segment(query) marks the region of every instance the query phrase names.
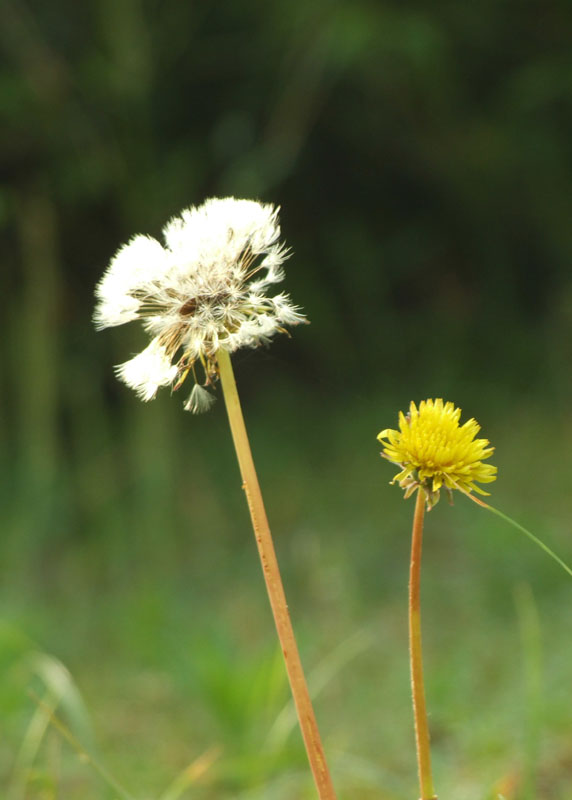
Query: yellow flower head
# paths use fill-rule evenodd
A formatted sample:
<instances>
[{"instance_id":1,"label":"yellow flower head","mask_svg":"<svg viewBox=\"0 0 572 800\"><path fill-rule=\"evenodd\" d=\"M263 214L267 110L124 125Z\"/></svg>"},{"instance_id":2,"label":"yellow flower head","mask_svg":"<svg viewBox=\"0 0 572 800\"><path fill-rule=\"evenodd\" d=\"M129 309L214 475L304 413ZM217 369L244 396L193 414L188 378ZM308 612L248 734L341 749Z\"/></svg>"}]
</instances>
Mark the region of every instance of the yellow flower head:
<instances>
[{"instance_id":1,"label":"yellow flower head","mask_svg":"<svg viewBox=\"0 0 572 800\"><path fill-rule=\"evenodd\" d=\"M425 492L429 509L438 502L440 490L444 486L450 493L454 488L467 493L474 491L484 495L489 494L476 486L474 482L487 483L496 480L497 468L491 465L483 464L482 460L490 457L494 450L487 439L474 439L481 428L473 418L459 426L461 409L455 407L452 402L443 403L442 399L429 399L419 404L419 409L412 401L408 415L399 414L399 430L385 429L377 437L384 447L382 456L401 467L401 471L393 478L392 483L397 482L405 491L406 498L419 488Z\"/></svg>"}]
</instances>

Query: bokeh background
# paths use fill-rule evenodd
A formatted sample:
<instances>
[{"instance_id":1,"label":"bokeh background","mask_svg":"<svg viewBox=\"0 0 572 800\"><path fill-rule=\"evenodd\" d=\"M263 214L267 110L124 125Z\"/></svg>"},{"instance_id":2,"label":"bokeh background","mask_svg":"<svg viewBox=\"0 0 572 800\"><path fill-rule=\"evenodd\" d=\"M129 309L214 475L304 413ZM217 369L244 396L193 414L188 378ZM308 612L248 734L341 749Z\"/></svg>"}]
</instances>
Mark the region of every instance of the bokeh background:
<instances>
[{"instance_id":1,"label":"bokeh background","mask_svg":"<svg viewBox=\"0 0 572 800\"><path fill-rule=\"evenodd\" d=\"M312 798L313 793L288 696L222 403L204 417L191 417L167 391L147 406L113 378L112 366L141 349L145 335L133 325L96 334L91 323L94 286L117 247L137 232L158 236L168 217L210 196L252 197L280 205L283 236L292 249L285 286L312 321L264 349L237 353L235 368L293 616L340 797L400 800L417 796L407 668L406 593L411 503L404 503L374 438L412 400L444 396L478 419L497 450L493 503L535 531L570 562L572 443L572 91L571 8L566 2L409 3L327 0L180 2L176 0L4 0L0 7L0 223L3 244L0 289L3 305L0 450L1 498L0 781L11 800L120 797L50 721L51 708L82 747L99 758L133 798ZM437 786L443 797L569 800L572 791L570 578L515 531L460 497L451 509L444 500L427 518L423 592L427 681Z\"/></svg>"}]
</instances>

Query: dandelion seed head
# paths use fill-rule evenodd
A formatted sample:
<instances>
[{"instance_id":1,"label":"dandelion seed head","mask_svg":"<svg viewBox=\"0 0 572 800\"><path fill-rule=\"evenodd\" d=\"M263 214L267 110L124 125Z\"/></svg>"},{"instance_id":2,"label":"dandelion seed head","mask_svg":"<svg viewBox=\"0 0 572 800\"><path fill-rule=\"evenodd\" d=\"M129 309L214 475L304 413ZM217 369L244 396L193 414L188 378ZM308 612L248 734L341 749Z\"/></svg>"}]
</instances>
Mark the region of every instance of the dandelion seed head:
<instances>
[{"instance_id":1,"label":"dandelion seed head","mask_svg":"<svg viewBox=\"0 0 572 800\"><path fill-rule=\"evenodd\" d=\"M438 502L441 487L451 492L456 489L469 493L473 491L483 495L489 494L475 484L488 483L496 479L497 468L481 462L491 456L494 450L487 439L475 439L480 427L473 418L460 425L461 410L449 402L443 403L442 399L428 399L417 406L411 401L409 414L399 413L399 430L385 429L377 437L384 447L381 455L391 462L400 466L401 471L393 477L392 483L397 482L405 491L405 497L409 497L416 489L424 490L429 508Z\"/></svg>"},{"instance_id":2,"label":"dandelion seed head","mask_svg":"<svg viewBox=\"0 0 572 800\"><path fill-rule=\"evenodd\" d=\"M267 342L278 332L285 332L284 327L305 322L304 316L285 293L267 297L267 290L284 278L282 264L290 253L281 242L277 207L248 200L211 198L199 207L191 207L169 221L163 229L164 244L149 236L137 235L117 252L96 289L97 304L93 320L99 329L119 325L138 319L153 339L147 349L116 369L117 375L145 400L153 399L159 386L173 385L177 389L190 371L196 376L195 364L203 369L206 386L215 381L217 376L216 353L221 347L231 353L241 347L254 347ZM205 402L198 401L199 391L184 406L194 411L204 410Z\"/></svg>"}]
</instances>

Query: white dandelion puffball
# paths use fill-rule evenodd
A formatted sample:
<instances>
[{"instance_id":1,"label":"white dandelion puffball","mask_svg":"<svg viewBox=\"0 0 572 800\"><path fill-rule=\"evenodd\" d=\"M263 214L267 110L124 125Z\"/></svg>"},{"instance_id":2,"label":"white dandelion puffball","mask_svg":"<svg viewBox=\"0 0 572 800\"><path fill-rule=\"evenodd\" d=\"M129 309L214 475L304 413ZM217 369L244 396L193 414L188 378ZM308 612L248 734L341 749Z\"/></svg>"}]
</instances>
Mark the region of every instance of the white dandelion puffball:
<instances>
[{"instance_id":1,"label":"white dandelion puffball","mask_svg":"<svg viewBox=\"0 0 572 800\"><path fill-rule=\"evenodd\" d=\"M135 357L116 368L117 375L145 401L153 399L160 385L179 388L190 371L196 383L184 408L196 413L207 410L215 399L204 387L212 384L217 378L216 353L221 348L231 353L243 346L253 347L266 342L277 332L285 332L284 326L304 322L305 318L286 293L266 296L267 288L283 279L282 265L289 252L279 241L278 209L270 205L248 200L211 198L199 207L191 207L169 221L163 230L164 246L150 236L137 235L117 252L96 289L97 302L94 319L97 328L101 329L140 319L152 338L149 346ZM197 376L198 365L204 377L201 384Z\"/></svg>"}]
</instances>

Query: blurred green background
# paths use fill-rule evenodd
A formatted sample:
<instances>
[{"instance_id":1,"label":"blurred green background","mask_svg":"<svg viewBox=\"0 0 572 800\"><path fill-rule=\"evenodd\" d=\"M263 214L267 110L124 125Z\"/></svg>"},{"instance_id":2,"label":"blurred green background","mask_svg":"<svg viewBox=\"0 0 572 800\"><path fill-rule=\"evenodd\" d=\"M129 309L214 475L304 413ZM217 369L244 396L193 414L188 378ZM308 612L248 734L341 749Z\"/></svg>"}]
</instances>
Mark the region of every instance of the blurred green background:
<instances>
[{"instance_id":1,"label":"blurred green background","mask_svg":"<svg viewBox=\"0 0 572 800\"><path fill-rule=\"evenodd\" d=\"M256 198L280 205L283 236L292 249L285 286L313 322L263 349L237 353L235 367L292 613L336 784L342 798L401 800L417 796L407 665L406 587L412 503L404 504L374 438L413 399L444 396L478 419L496 448L493 500L572 562L570 479L572 468L572 92L571 7L563 2L409 3L323 0L192 2L147 0L4 0L0 7L0 219L3 247L0 287L3 303L0 452L2 524L0 599L0 784L11 800L42 800L120 797L49 723L49 707L135 798L313 798L304 753L289 713L288 694L222 403L206 416L193 418L167 390L147 406L113 378L112 367L139 350L146 337L135 325L95 334L91 321L94 286L117 247L137 232L158 236L167 218L211 195ZM460 497L451 509L444 501L427 518L423 590L427 684L438 794L458 800L568 800L572 796L570 579L516 532Z\"/></svg>"}]
</instances>

